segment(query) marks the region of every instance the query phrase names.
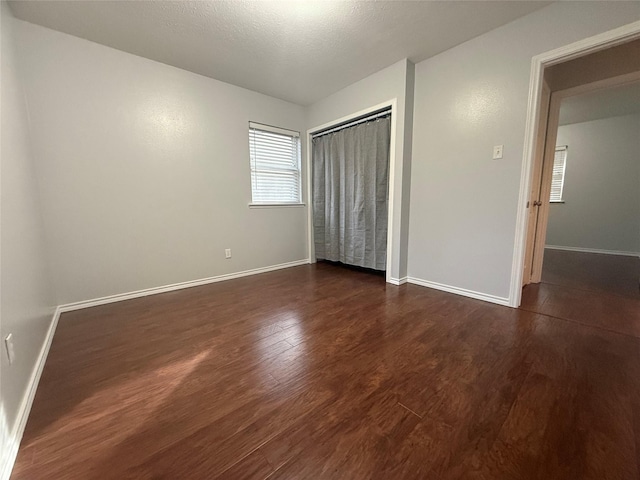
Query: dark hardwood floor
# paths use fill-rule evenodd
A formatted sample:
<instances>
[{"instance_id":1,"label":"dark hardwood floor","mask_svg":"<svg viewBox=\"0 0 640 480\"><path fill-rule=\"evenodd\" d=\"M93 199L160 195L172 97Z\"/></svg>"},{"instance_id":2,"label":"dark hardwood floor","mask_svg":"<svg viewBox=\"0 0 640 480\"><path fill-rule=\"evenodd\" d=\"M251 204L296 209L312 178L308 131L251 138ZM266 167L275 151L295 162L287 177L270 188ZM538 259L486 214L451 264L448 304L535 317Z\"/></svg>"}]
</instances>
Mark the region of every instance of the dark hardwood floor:
<instances>
[{"instance_id":1,"label":"dark hardwood floor","mask_svg":"<svg viewBox=\"0 0 640 480\"><path fill-rule=\"evenodd\" d=\"M637 303L618 307L613 295L602 294L602 302L627 322L611 318L588 321L581 318L588 308L563 319L560 306L550 316L523 309L512 309L412 285L397 287L384 283L384 278L320 263L63 314L35 400L12 477L16 479L488 479L639 479L640 475L640 312ZM535 308L534 295L525 289L528 310Z\"/></svg>"},{"instance_id":2,"label":"dark hardwood floor","mask_svg":"<svg viewBox=\"0 0 640 480\"><path fill-rule=\"evenodd\" d=\"M542 283L524 288L521 308L527 310L624 334L640 337L640 258L633 257L553 250L547 249L545 253L543 268Z\"/></svg>"},{"instance_id":3,"label":"dark hardwood floor","mask_svg":"<svg viewBox=\"0 0 640 480\"><path fill-rule=\"evenodd\" d=\"M544 283L621 296L626 296L635 299L640 298L640 258L636 257L546 249L544 259L542 281Z\"/></svg>"}]
</instances>

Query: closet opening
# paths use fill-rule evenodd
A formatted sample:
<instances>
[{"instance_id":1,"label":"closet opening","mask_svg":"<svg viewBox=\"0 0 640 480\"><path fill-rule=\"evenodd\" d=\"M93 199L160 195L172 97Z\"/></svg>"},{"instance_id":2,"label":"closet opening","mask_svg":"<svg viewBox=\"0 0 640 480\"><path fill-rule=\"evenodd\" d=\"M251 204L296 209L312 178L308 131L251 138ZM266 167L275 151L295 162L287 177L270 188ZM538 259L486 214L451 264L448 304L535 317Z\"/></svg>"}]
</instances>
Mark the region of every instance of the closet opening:
<instances>
[{"instance_id":1,"label":"closet opening","mask_svg":"<svg viewBox=\"0 0 640 480\"><path fill-rule=\"evenodd\" d=\"M392 134L392 111L389 105L322 126L309 132L309 149L308 190L310 223L309 228L311 261L322 261L372 274L384 275L389 271L390 253L390 193Z\"/></svg>"}]
</instances>

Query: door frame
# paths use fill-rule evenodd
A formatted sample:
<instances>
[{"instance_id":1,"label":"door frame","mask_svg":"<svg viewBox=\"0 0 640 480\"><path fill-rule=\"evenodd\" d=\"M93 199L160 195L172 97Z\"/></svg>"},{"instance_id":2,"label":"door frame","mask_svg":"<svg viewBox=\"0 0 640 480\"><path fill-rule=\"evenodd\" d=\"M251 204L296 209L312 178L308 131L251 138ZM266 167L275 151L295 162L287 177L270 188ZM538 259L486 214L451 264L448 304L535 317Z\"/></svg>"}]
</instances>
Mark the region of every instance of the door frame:
<instances>
[{"instance_id":1,"label":"door frame","mask_svg":"<svg viewBox=\"0 0 640 480\"><path fill-rule=\"evenodd\" d=\"M395 181L396 162L403 159L397 159L395 154L396 143L397 99L392 99L307 130L306 139L306 184L307 222L307 236L309 259L309 263L316 263L313 229L312 161L312 134L349 122L387 108L391 110L390 142L388 188L387 247L385 281L399 286L400 282L392 277L393 250L400 248L400 238L395 238L393 234L394 228L394 206L395 202L401 203L401 198L396 198Z\"/></svg>"},{"instance_id":2,"label":"door frame","mask_svg":"<svg viewBox=\"0 0 640 480\"><path fill-rule=\"evenodd\" d=\"M536 146L540 133L542 106L543 74L546 67L561 63L640 38L640 20L607 32L602 33L533 57L530 77L527 115L525 129L525 137L516 223L509 300L509 306L518 307L521 302L524 266L529 219L527 204L530 200L534 171L536 164ZM538 152L538 162L542 161Z\"/></svg>"},{"instance_id":3,"label":"door frame","mask_svg":"<svg viewBox=\"0 0 640 480\"><path fill-rule=\"evenodd\" d=\"M536 153L534 157L534 175L532 181L531 196L529 201L530 215L528 226L525 258L523 266L523 285L530 283L537 283L541 282L544 252L550 206L549 198L551 189L553 165L555 154L561 104L564 99L574 96L640 82L640 71L626 74L572 87L567 89L550 92L550 102L546 117L543 109L541 113L541 124L546 120L546 134L542 140L543 154L542 158ZM530 203L534 200L540 202L537 213L533 215L533 207ZM532 265L531 271L527 271L527 264ZM536 148L541 144L537 143ZM542 87L544 92L546 87Z\"/></svg>"}]
</instances>

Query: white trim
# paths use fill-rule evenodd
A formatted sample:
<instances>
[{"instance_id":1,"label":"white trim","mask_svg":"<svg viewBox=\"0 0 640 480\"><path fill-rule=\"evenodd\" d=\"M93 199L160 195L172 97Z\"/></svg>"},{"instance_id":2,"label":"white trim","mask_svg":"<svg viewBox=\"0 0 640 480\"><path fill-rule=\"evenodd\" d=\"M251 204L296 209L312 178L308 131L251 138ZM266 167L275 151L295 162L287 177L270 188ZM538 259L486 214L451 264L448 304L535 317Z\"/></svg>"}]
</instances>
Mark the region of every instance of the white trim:
<instances>
[{"instance_id":1,"label":"white trim","mask_svg":"<svg viewBox=\"0 0 640 480\"><path fill-rule=\"evenodd\" d=\"M533 59L538 58L546 66L550 66L568 61L618 45L637 39L640 35L640 21L636 21L617 28L589 37L538 55Z\"/></svg>"},{"instance_id":2,"label":"white trim","mask_svg":"<svg viewBox=\"0 0 640 480\"><path fill-rule=\"evenodd\" d=\"M300 136L300 131L291 130L283 128L259 123L255 122L249 121L249 128L252 129L265 131L273 133L285 135L294 137L299 138Z\"/></svg>"},{"instance_id":3,"label":"white trim","mask_svg":"<svg viewBox=\"0 0 640 480\"><path fill-rule=\"evenodd\" d=\"M408 277L408 283L430 288L458 295L484 301L505 306L510 306L508 298L487 294L480 292L429 281L412 277Z\"/></svg>"},{"instance_id":4,"label":"white trim","mask_svg":"<svg viewBox=\"0 0 640 480\"><path fill-rule=\"evenodd\" d=\"M333 133L335 133L341 130L366 123L369 123L380 118L390 116L391 113L390 108L383 108L382 111L361 117L352 119L354 120L345 122L347 123L338 124L325 130L317 131L311 135L314 138L327 135Z\"/></svg>"},{"instance_id":5,"label":"white trim","mask_svg":"<svg viewBox=\"0 0 640 480\"><path fill-rule=\"evenodd\" d=\"M306 172L307 176L307 203L309 207L308 211L307 234L310 263L315 263L315 250L313 238L312 182L311 158L312 154L312 134L337 125L346 123L350 120L359 118L386 108L391 108L390 154L389 159L388 194L387 247L386 282L394 284L391 277L394 247L399 247L400 240L393 237L395 188L395 178L396 162L403 159L396 159L396 135L398 111L397 106L397 97L379 104L312 128L307 130Z\"/></svg>"},{"instance_id":6,"label":"white trim","mask_svg":"<svg viewBox=\"0 0 640 480\"><path fill-rule=\"evenodd\" d=\"M374 106L346 115L342 117L325 123L307 130L307 134L312 135L320 131L329 129L330 127L347 123L351 120L354 120L384 109L387 108L394 107L397 100L398 99L394 98ZM392 115L395 113L392 109Z\"/></svg>"},{"instance_id":7,"label":"white trim","mask_svg":"<svg viewBox=\"0 0 640 480\"><path fill-rule=\"evenodd\" d=\"M226 274L195 280L135 291L92 299L73 303L64 304L59 307L60 312L67 312L122 301L188 288L239 278L302 265L310 263L309 259L304 259L296 261L238 272Z\"/></svg>"},{"instance_id":8,"label":"white trim","mask_svg":"<svg viewBox=\"0 0 640 480\"><path fill-rule=\"evenodd\" d=\"M270 208L291 207L303 207L307 205L304 203L251 203L247 205L252 209L257 208Z\"/></svg>"},{"instance_id":9,"label":"white trim","mask_svg":"<svg viewBox=\"0 0 640 480\"><path fill-rule=\"evenodd\" d=\"M386 281L390 281L393 270L393 255L394 249L400 251L400 238L395 239L393 234L394 228L395 183L395 178L396 162L403 162L402 158L396 159L396 142L397 120L398 113L397 104L395 97L390 103L391 111L390 151L389 164L388 187L388 206L387 229L387 248ZM400 272L400 266L398 263L396 271ZM400 205L403 198L398 198ZM401 222L400 217L396 221Z\"/></svg>"},{"instance_id":10,"label":"white trim","mask_svg":"<svg viewBox=\"0 0 640 480\"><path fill-rule=\"evenodd\" d=\"M307 253L311 263L316 263L314 236L313 235L313 194L311 162L312 152L312 136L311 131L315 129L308 129L306 135L306 153L305 164L306 186L306 204L308 205L307 212Z\"/></svg>"},{"instance_id":11,"label":"white trim","mask_svg":"<svg viewBox=\"0 0 640 480\"><path fill-rule=\"evenodd\" d=\"M542 76L545 67L564 62L632 40L640 37L640 20L607 32L602 33L533 57L529 85L528 110L525 129L525 137L517 214L509 298L508 302L511 307L518 307L521 303L523 267L526 244L527 226L527 210L526 206L529 199L531 176L533 165L534 144L537 134L539 107L542 90Z\"/></svg>"},{"instance_id":12,"label":"white trim","mask_svg":"<svg viewBox=\"0 0 640 480\"><path fill-rule=\"evenodd\" d=\"M308 259L291 262L212 277L131 292L61 305L56 308L43 345L28 384L28 389L21 403L16 423L13 430L7 439L7 445L1 453L0 462L0 480L9 480L13 468L35 395L61 313L137 298L152 295L238 278L311 263Z\"/></svg>"},{"instance_id":13,"label":"white trim","mask_svg":"<svg viewBox=\"0 0 640 480\"><path fill-rule=\"evenodd\" d=\"M545 249L555 250L570 251L599 254L615 255L624 256L636 257L640 257L640 252L619 251L613 250L595 249L591 248L577 247L565 246L549 245L545 245Z\"/></svg>"},{"instance_id":14,"label":"white trim","mask_svg":"<svg viewBox=\"0 0 640 480\"><path fill-rule=\"evenodd\" d=\"M56 307L48 330L27 386L27 390L22 400L15 425L7 440L7 444L2 453L2 457L0 467L0 480L9 480L16 458L37 389L51 345L61 312L60 307Z\"/></svg>"},{"instance_id":15,"label":"white trim","mask_svg":"<svg viewBox=\"0 0 640 480\"><path fill-rule=\"evenodd\" d=\"M8 444L2 453L0 464L0 480L9 480L17 455L27 421L58 323L61 313L163 293L228 280L311 263L311 258L291 262L191 281L179 283L84 301L61 305L56 308L35 366L28 384L28 389L21 404L15 426L8 439ZM407 283L419 285L455 294L503 305L508 305L508 300L504 298L464 289L410 277L403 277L398 279L389 277L388 282L398 286Z\"/></svg>"}]
</instances>

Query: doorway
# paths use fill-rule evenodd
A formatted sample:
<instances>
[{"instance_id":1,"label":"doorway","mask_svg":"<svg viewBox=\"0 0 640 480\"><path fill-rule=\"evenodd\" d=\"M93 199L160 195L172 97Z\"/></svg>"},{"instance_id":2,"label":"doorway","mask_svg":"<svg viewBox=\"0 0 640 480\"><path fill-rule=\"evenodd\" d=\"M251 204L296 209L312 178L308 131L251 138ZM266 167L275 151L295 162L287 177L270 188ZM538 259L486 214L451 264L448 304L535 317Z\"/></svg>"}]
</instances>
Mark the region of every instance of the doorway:
<instances>
[{"instance_id":1,"label":"doorway","mask_svg":"<svg viewBox=\"0 0 640 480\"><path fill-rule=\"evenodd\" d=\"M561 104L554 162L542 275L542 283L640 298L640 135L640 81L628 84L564 98Z\"/></svg>"},{"instance_id":2,"label":"doorway","mask_svg":"<svg viewBox=\"0 0 640 480\"><path fill-rule=\"evenodd\" d=\"M578 62L561 64L544 71L542 94L541 110L531 191L526 248L523 267L521 308L634 336L640 335L640 147L637 133L640 129L640 41L636 40L595 54L598 62L590 65L594 57L581 57ZM619 64L628 71L616 70L615 58L624 59ZM606 67L593 67L608 56ZM623 52L633 52L634 58L624 58Z\"/></svg>"},{"instance_id":3,"label":"doorway","mask_svg":"<svg viewBox=\"0 0 640 480\"><path fill-rule=\"evenodd\" d=\"M565 99L590 92L599 91L640 81L640 24L632 24L626 27L534 58L533 63L530 102L530 112L527 136L520 202L522 214L519 218L510 297L512 306L520 306L523 286L541 282L549 211L557 133L561 102Z\"/></svg>"}]
</instances>

